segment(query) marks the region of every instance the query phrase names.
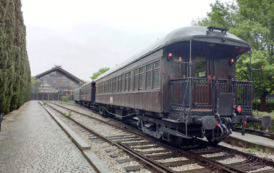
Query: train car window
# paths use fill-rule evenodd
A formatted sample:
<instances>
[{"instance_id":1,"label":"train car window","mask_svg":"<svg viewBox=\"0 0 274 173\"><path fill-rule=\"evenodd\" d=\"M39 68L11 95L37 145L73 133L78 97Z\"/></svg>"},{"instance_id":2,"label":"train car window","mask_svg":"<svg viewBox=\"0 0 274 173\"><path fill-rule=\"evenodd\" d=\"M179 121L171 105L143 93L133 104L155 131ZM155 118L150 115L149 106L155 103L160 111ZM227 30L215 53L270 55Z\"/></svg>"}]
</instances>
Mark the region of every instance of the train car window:
<instances>
[{"instance_id":1,"label":"train car window","mask_svg":"<svg viewBox=\"0 0 274 173\"><path fill-rule=\"evenodd\" d=\"M139 69L139 90L142 90L143 88L143 80L144 72L144 68L142 67L140 68Z\"/></svg>"},{"instance_id":2,"label":"train car window","mask_svg":"<svg viewBox=\"0 0 274 173\"><path fill-rule=\"evenodd\" d=\"M125 86L126 84L125 88L125 91L128 91L128 87L129 79L129 73L127 73L126 75L126 79Z\"/></svg>"},{"instance_id":3,"label":"train car window","mask_svg":"<svg viewBox=\"0 0 274 173\"><path fill-rule=\"evenodd\" d=\"M146 87L147 89L151 89L152 83L152 64L150 64L146 66Z\"/></svg>"},{"instance_id":4,"label":"train car window","mask_svg":"<svg viewBox=\"0 0 274 173\"><path fill-rule=\"evenodd\" d=\"M134 83L134 90L138 90L138 81L139 69L137 69L136 71L135 69Z\"/></svg>"},{"instance_id":5,"label":"train car window","mask_svg":"<svg viewBox=\"0 0 274 173\"><path fill-rule=\"evenodd\" d=\"M115 84L115 78L113 78L112 81L112 93L116 92L115 91L116 82Z\"/></svg>"},{"instance_id":6,"label":"train car window","mask_svg":"<svg viewBox=\"0 0 274 173\"><path fill-rule=\"evenodd\" d=\"M198 57L197 55L195 62L196 60L196 70L195 77L201 78L205 78L207 75L207 61L206 57Z\"/></svg>"},{"instance_id":7,"label":"train car window","mask_svg":"<svg viewBox=\"0 0 274 173\"><path fill-rule=\"evenodd\" d=\"M133 76L133 72L130 72L130 83L129 86L130 84L129 88L131 92L133 89L134 80Z\"/></svg>"},{"instance_id":8,"label":"train car window","mask_svg":"<svg viewBox=\"0 0 274 173\"><path fill-rule=\"evenodd\" d=\"M125 74L123 74L122 77L122 92L126 91L125 90Z\"/></svg>"},{"instance_id":9,"label":"train car window","mask_svg":"<svg viewBox=\"0 0 274 173\"><path fill-rule=\"evenodd\" d=\"M153 65L153 88L159 88L160 84L159 86L160 72L160 61L156 61L158 62L154 62Z\"/></svg>"},{"instance_id":10,"label":"train car window","mask_svg":"<svg viewBox=\"0 0 274 173\"><path fill-rule=\"evenodd\" d=\"M111 80L109 80L108 83L108 93L112 92L111 91Z\"/></svg>"},{"instance_id":11,"label":"train car window","mask_svg":"<svg viewBox=\"0 0 274 173\"><path fill-rule=\"evenodd\" d=\"M122 74L119 78L119 92L122 92Z\"/></svg>"},{"instance_id":12,"label":"train car window","mask_svg":"<svg viewBox=\"0 0 274 173\"><path fill-rule=\"evenodd\" d=\"M118 93L119 85L119 81L117 76L116 78L116 93Z\"/></svg>"}]
</instances>

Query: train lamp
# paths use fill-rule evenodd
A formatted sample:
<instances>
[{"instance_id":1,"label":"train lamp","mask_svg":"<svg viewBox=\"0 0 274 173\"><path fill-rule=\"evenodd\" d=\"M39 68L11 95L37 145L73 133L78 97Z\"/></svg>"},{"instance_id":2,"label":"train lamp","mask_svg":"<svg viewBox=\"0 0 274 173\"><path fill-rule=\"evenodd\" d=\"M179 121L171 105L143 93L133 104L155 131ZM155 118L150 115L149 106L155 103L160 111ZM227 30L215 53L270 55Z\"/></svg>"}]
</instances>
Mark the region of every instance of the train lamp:
<instances>
[{"instance_id":1,"label":"train lamp","mask_svg":"<svg viewBox=\"0 0 274 173\"><path fill-rule=\"evenodd\" d=\"M168 53L168 56L167 60L170 61L172 59L173 55L172 53Z\"/></svg>"},{"instance_id":2,"label":"train lamp","mask_svg":"<svg viewBox=\"0 0 274 173\"><path fill-rule=\"evenodd\" d=\"M242 111L242 109L240 105L234 105L233 108L234 108L236 113L241 113Z\"/></svg>"},{"instance_id":3,"label":"train lamp","mask_svg":"<svg viewBox=\"0 0 274 173\"><path fill-rule=\"evenodd\" d=\"M232 66L234 65L236 60L234 59L236 58L231 58L229 61L229 65Z\"/></svg>"}]
</instances>

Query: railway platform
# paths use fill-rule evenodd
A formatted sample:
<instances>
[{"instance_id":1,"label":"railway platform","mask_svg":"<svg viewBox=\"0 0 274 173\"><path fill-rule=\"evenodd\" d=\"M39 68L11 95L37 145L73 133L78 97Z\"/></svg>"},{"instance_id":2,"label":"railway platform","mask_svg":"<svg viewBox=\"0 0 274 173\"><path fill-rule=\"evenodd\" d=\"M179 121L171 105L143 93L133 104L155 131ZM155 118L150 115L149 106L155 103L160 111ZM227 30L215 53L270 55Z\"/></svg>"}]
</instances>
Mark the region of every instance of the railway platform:
<instances>
[{"instance_id":1,"label":"railway platform","mask_svg":"<svg viewBox=\"0 0 274 173\"><path fill-rule=\"evenodd\" d=\"M249 134L246 133L245 136L242 136L241 133L237 132L233 132L228 139L225 140L225 142L233 145L239 146L245 148L253 148L258 147L258 149L263 151L265 152L269 152L274 153L274 140L268 138L255 135Z\"/></svg>"},{"instance_id":2,"label":"railway platform","mask_svg":"<svg viewBox=\"0 0 274 173\"><path fill-rule=\"evenodd\" d=\"M2 124L2 130L0 133L0 173L33 172L88 172L92 173L96 171L93 168L85 158L77 147L65 133L50 116L41 106L37 101L29 101L23 105L20 109L12 112L4 117Z\"/></svg>"}]
</instances>

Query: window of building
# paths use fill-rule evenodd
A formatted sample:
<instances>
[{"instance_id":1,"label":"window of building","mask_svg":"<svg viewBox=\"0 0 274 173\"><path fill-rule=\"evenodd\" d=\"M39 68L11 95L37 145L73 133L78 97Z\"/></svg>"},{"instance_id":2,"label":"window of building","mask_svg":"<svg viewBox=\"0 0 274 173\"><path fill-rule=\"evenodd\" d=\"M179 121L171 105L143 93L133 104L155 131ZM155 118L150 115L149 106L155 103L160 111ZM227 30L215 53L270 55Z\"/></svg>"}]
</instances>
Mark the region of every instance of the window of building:
<instances>
[{"instance_id":1,"label":"window of building","mask_svg":"<svg viewBox=\"0 0 274 173\"><path fill-rule=\"evenodd\" d=\"M144 71L144 67L140 67L142 68L139 68L139 90L142 90L143 88L143 81Z\"/></svg>"},{"instance_id":2,"label":"window of building","mask_svg":"<svg viewBox=\"0 0 274 173\"><path fill-rule=\"evenodd\" d=\"M157 61L153 63L153 88L159 88L160 84L160 61Z\"/></svg>"},{"instance_id":3,"label":"window of building","mask_svg":"<svg viewBox=\"0 0 274 173\"><path fill-rule=\"evenodd\" d=\"M150 64L146 66L146 87L147 89L151 89L152 85L152 64Z\"/></svg>"},{"instance_id":4,"label":"window of building","mask_svg":"<svg viewBox=\"0 0 274 173\"><path fill-rule=\"evenodd\" d=\"M134 83L134 90L138 90L138 81L139 69L137 69L135 70Z\"/></svg>"}]
</instances>

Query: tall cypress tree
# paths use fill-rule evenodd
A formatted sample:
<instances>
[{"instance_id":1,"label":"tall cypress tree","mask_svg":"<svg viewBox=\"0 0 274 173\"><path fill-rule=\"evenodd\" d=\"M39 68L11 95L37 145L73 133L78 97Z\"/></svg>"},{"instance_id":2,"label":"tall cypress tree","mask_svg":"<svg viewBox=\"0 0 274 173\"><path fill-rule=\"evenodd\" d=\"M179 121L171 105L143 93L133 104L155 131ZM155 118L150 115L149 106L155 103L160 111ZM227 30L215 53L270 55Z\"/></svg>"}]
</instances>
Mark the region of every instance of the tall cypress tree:
<instances>
[{"instance_id":1,"label":"tall cypress tree","mask_svg":"<svg viewBox=\"0 0 274 173\"><path fill-rule=\"evenodd\" d=\"M27 52L26 47L26 28L24 24L23 16L21 10L21 0L0 0L0 92L0 112L8 113L13 110L19 108L22 104L30 99L31 87L30 74L30 70Z\"/></svg>"}]
</instances>

